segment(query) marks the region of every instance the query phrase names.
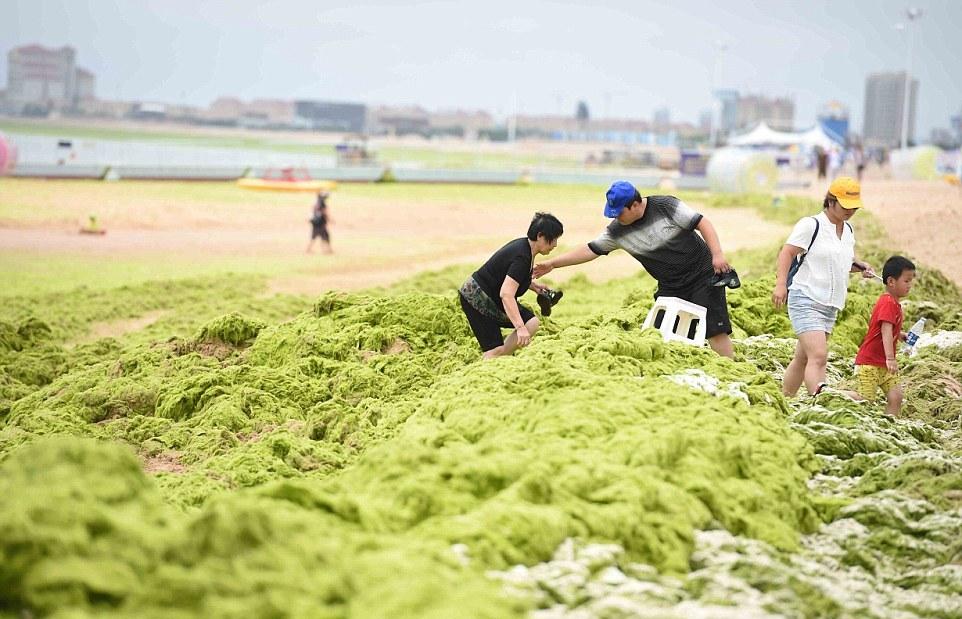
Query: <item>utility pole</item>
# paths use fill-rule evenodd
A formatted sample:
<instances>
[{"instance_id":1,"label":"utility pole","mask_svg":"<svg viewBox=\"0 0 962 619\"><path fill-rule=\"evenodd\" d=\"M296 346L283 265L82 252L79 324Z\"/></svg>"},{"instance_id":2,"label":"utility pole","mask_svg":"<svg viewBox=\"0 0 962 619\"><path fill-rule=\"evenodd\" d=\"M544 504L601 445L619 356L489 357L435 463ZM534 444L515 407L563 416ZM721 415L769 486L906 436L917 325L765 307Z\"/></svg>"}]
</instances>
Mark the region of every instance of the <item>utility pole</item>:
<instances>
[{"instance_id":1,"label":"utility pole","mask_svg":"<svg viewBox=\"0 0 962 619\"><path fill-rule=\"evenodd\" d=\"M711 82L711 104L712 116L710 126L710 134L709 145L713 148L717 145L718 131L718 127L721 121L721 106L717 94L718 85L720 78L722 56L728 45L719 39L714 45L716 51L714 67Z\"/></svg>"},{"instance_id":2,"label":"utility pole","mask_svg":"<svg viewBox=\"0 0 962 619\"><path fill-rule=\"evenodd\" d=\"M909 109L912 81L911 73L912 69L914 33L912 22L921 19L923 12L921 8L911 7L906 10L906 15L909 21L906 28L908 39L907 65L904 86L904 93L902 113L902 121L900 147L903 150L907 148L908 127L909 119Z\"/></svg>"}]
</instances>

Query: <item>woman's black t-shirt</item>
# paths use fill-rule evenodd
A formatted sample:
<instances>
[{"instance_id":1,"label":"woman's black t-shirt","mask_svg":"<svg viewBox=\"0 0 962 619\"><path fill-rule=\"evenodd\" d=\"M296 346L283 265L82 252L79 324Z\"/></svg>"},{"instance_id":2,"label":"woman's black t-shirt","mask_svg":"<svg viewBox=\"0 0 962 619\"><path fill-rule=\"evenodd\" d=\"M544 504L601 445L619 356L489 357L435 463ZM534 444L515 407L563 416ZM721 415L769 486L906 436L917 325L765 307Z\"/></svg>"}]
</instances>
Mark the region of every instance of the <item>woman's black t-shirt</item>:
<instances>
[{"instance_id":1,"label":"woman's black t-shirt","mask_svg":"<svg viewBox=\"0 0 962 619\"><path fill-rule=\"evenodd\" d=\"M500 299L500 290L506 276L510 276L514 280L518 282L518 288L515 296L520 297L527 291L531 283L532 257L531 249L528 239L523 237L509 242L492 255L472 276L484 292L503 310L503 305Z\"/></svg>"}]
</instances>

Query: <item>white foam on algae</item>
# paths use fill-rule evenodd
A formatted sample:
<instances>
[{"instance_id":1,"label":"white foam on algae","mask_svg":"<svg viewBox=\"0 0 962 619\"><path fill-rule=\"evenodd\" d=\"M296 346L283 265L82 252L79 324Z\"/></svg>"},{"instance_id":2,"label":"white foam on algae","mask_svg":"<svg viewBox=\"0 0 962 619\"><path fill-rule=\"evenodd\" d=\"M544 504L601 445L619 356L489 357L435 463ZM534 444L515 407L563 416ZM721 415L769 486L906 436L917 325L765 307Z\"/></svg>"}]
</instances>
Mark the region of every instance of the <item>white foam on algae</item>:
<instances>
[{"instance_id":1,"label":"white foam on algae","mask_svg":"<svg viewBox=\"0 0 962 619\"><path fill-rule=\"evenodd\" d=\"M692 368L675 374L665 376L665 378L677 384L708 393L717 397L730 397L740 399L748 403L750 397L742 390L746 385L742 382L734 382L724 383L716 377L711 375L700 369Z\"/></svg>"},{"instance_id":2,"label":"white foam on algae","mask_svg":"<svg viewBox=\"0 0 962 619\"><path fill-rule=\"evenodd\" d=\"M802 616L811 600L798 592L816 595L825 605L838 609L839 616L887 619L916 619L927 616L962 616L962 597L957 592L962 584L962 566L932 562L909 569L876 553L877 563L869 567L850 560L852 551L871 548L876 532L851 517L842 517L803 539L801 552L784 554L764 542L733 535L724 530L696 531L696 547L691 558L692 570L684 579L661 575L650 565L626 562L623 548L613 545L588 544L569 539L564 542L552 560L530 567L516 566L504 572L489 572L489 576L502 581L510 592L533 599L539 608L531 613L531 619L619 619L638 618L681 619L769 619ZM882 498L868 497L850 507L852 515L867 507L898 512L902 517L928 511L912 532L918 537L924 530L959 531L962 514L934 513L931 504L888 495ZM919 543L915 551L925 551L925 540L911 541L912 535L904 535L896 543ZM924 583L911 589L898 585L906 577ZM608 557L609 564L585 559L589 554ZM909 524L904 520L895 528Z\"/></svg>"},{"instance_id":3,"label":"white foam on algae","mask_svg":"<svg viewBox=\"0 0 962 619\"><path fill-rule=\"evenodd\" d=\"M916 346L919 348L930 346L935 346L940 349L946 348L962 344L962 331L949 331L941 330L933 334L925 333L919 336Z\"/></svg>"}]
</instances>

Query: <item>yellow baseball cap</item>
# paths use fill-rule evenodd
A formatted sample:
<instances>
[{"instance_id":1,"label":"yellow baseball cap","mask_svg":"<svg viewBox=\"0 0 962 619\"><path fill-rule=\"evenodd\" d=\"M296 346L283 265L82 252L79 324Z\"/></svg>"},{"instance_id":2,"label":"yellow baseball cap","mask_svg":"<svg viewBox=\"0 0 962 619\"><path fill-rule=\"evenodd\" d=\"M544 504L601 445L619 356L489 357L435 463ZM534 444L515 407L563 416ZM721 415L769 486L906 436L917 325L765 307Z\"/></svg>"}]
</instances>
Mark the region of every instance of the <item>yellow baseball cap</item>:
<instances>
[{"instance_id":1,"label":"yellow baseball cap","mask_svg":"<svg viewBox=\"0 0 962 619\"><path fill-rule=\"evenodd\" d=\"M843 176L835 179L831 184L828 192L835 197L841 206L847 209L854 209L863 207L860 195L860 185L858 181L851 177Z\"/></svg>"}]
</instances>

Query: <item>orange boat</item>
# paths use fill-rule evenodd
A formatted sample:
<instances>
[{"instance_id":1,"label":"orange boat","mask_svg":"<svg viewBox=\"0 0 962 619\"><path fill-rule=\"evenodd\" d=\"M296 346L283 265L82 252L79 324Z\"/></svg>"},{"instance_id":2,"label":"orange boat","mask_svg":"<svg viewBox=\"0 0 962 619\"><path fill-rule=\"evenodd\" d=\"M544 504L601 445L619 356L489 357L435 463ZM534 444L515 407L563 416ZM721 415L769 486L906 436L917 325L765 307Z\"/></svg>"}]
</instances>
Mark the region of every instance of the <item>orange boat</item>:
<instances>
[{"instance_id":1,"label":"orange boat","mask_svg":"<svg viewBox=\"0 0 962 619\"><path fill-rule=\"evenodd\" d=\"M245 177L237 180L237 185L243 188L253 190L274 191L312 192L314 193L331 191L337 187L336 181L324 180L316 180L311 178L306 169L284 168L278 171L268 170L264 177L258 178Z\"/></svg>"}]
</instances>

